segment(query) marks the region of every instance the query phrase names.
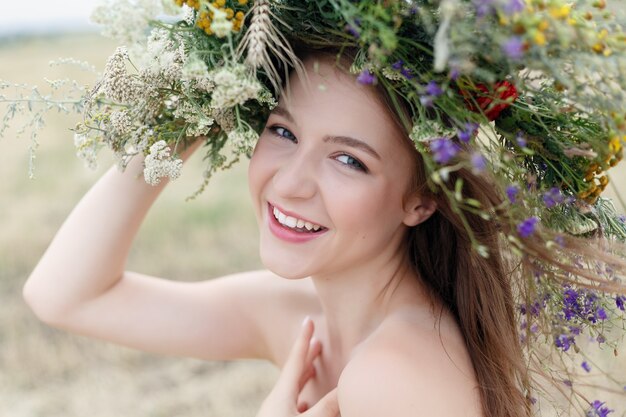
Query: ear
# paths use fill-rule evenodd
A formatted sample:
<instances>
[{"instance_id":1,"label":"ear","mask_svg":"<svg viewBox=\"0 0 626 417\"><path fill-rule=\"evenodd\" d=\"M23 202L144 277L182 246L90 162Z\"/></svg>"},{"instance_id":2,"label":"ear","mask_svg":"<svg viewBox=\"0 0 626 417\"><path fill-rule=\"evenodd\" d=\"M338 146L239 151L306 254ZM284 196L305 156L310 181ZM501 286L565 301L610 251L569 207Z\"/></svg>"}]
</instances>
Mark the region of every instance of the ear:
<instances>
[{"instance_id":1,"label":"ear","mask_svg":"<svg viewBox=\"0 0 626 417\"><path fill-rule=\"evenodd\" d=\"M427 220L437 209L437 205L434 200L426 198L420 195L416 194L406 200L404 208L405 214L403 221L404 224L410 227L415 226Z\"/></svg>"}]
</instances>

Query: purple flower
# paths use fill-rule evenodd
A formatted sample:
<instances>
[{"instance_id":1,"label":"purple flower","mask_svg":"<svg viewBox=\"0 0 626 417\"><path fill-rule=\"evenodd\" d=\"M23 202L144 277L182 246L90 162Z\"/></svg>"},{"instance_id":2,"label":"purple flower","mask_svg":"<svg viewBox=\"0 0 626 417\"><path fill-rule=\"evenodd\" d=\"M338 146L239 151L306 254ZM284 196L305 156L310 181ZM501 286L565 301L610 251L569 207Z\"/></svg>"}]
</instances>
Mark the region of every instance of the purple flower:
<instances>
[{"instance_id":1,"label":"purple flower","mask_svg":"<svg viewBox=\"0 0 626 417\"><path fill-rule=\"evenodd\" d=\"M524 137L522 132L518 132L518 133L516 136L516 141L518 145L519 146L523 148L526 147L527 143L526 139Z\"/></svg>"},{"instance_id":2,"label":"purple flower","mask_svg":"<svg viewBox=\"0 0 626 417\"><path fill-rule=\"evenodd\" d=\"M622 311L625 311L625 306L626 296L621 295L617 295L615 298L616 307Z\"/></svg>"},{"instance_id":3,"label":"purple flower","mask_svg":"<svg viewBox=\"0 0 626 417\"><path fill-rule=\"evenodd\" d=\"M564 247L565 245L565 241L563 236L561 235L557 235L556 237L555 235L554 242L557 243L560 247Z\"/></svg>"},{"instance_id":4,"label":"purple flower","mask_svg":"<svg viewBox=\"0 0 626 417\"><path fill-rule=\"evenodd\" d=\"M456 81L460 75L460 70L456 68L452 68L448 76L451 80Z\"/></svg>"},{"instance_id":5,"label":"purple flower","mask_svg":"<svg viewBox=\"0 0 626 417\"><path fill-rule=\"evenodd\" d=\"M554 187L544 193L543 198L544 203L547 208L551 208L562 203L564 201L564 197L560 191L558 187Z\"/></svg>"},{"instance_id":6,"label":"purple flower","mask_svg":"<svg viewBox=\"0 0 626 417\"><path fill-rule=\"evenodd\" d=\"M476 13L478 17L483 17L487 15L492 13L494 9L494 0L472 0L473 3L476 8Z\"/></svg>"},{"instance_id":7,"label":"purple flower","mask_svg":"<svg viewBox=\"0 0 626 417\"><path fill-rule=\"evenodd\" d=\"M517 229L518 233L521 237L526 238L530 236L535 232L536 226L539 221L538 217L533 216L525 220L518 224Z\"/></svg>"},{"instance_id":8,"label":"purple flower","mask_svg":"<svg viewBox=\"0 0 626 417\"><path fill-rule=\"evenodd\" d=\"M430 96L437 97L443 94L443 91L439 85L434 81L430 81L426 86L425 88L426 94Z\"/></svg>"},{"instance_id":9,"label":"purple flower","mask_svg":"<svg viewBox=\"0 0 626 417\"><path fill-rule=\"evenodd\" d=\"M509 59L517 61L524 57L524 43L520 37L514 36L503 43L501 47L503 52Z\"/></svg>"},{"instance_id":10,"label":"purple flower","mask_svg":"<svg viewBox=\"0 0 626 417\"><path fill-rule=\"evenodd\" d=\"M602 335L598 335L596 338L596 341L601 344L602 343L606 342L606 338Z\"/></svg>"},{"instance_id":11,"label":"purple flower","mask_svg":"<svg viewBox=\"0 0 626 417\"><path fill-rule=\"evenodd\" d=\"M464 124L464 130L460 130L457 135L460 141L464 143L468 143L475 134L479 127L479 124L475 123L468 123L470 122Z\"/></svg>"},{"instance_id":12,"label":"purple flower","mask_svg":"<svg viewBox=\"0 0 626 417\"><path fill-rule=\"evenodd\" d=\"M572 336L564 334L559 334L555 339L555 346L562 349L564 351L568 351L570 347L574 344L574 340Z\"/></svg>"},{"instance_id":13,"label":"purple flower","mask_svg":"<svg viewBox=\"0 0 626 417\"><path fill-rule=\"evenodd\" d=\"M402 68L400 72L405 78L409 80L413 78L414 78L414 76L410 68Z\"/></svg>"},{"instance_id":14,"label":"purple flower","mask_svg":"<svg viewBox=\"0 0 626 417\"><path fill-rule=\"evenodd\" d=\"M434 155L434 160L438 163L442 164L446 164L453 158L457 155L460 150L460 147L449 139L447 138L439 138L430 142L430 148Z\"/></svg>"},{"instance_id":15,"label":"purple flower","mask_svg":"<svg viewBox=\"0 0 626 417\"><path fill-rule=\"evenodd\" d=\"M581 365L582 367L586 372L590 372L591 370L591 366L585 361L583 361Z\"/></svg>"},{"instance_id":16,"label":"purple flower","mask_svg":"<svg viewBox=\"0 0 626 417\"><path fill-rule=\"evenodd\" d=\"M399 71L403 68L404 62L403 60L399 60L395 62L394 62L391 66L393 70L398 71Z\"/></svg>"},{"instance_id":17,"label":"purple flower","mask_svg":"<svg viewBox=\"0 0 626 417\"><path fill-rule=\"evenodd\" d=\"M530 330L533 334L537 333L538 329L538 325L535 323L533 323L530 328Z\"/></svg>"},{"instance_id":18,"label":"purple flower","mask_svg":"<svg viewBox=\"0 0 626 417\"><path fill-rule=\"evenodd\" d=\"M474 152L471 157L471 161L473 169L477 172L481 172L484 171L487 165L486 160L483 155L478 152Z\"/></svg>"},{"instance_id":19,"label":"purple flower","mask_svg":"<svg viewBox=\"0 0 626 417\"><path fill-rule=\"evenodd\" d=\"M511 204L515 204L516 202L517 196L520 190L518 186L514 185L509 185L506 189L506 193L507 197L511 203Z\"/></svg>"},{"instance_id":20,"label":"purple flower","mask_svg":"<svg viewBox=\"0 0 626 417\"><path fill-rule=\"evenodd\" d=\"M608 318L606 311L605 312L604 308L599 308L596 312L597 318L604 321L605 320Z\"/></svg>"},{"instance_id":21,"label":"purple flower","mask_svg":"<svg viewBox=\"0 0 626 417\"><path fill-rule=\"evenodd\" d=\"M598 400L596 400L591 404L592 410L591 408L587 414L587 415L593 417L597 416L598 417L607 417L609 413L615 411L610 409L606 406L604 406L605 403Z\"/></svg>"},{"instance_id":22,"label":"purple flower","mask_svg":"<svg viewBox=\"0 0 626 417\"><path fill-rule=\"evenodd\" d=\"M619 217L618 215L618 220L622 223L626 224L626 215L620 215Z\"/></svg>"},{"instance_id":23,"label":"purple flower","mask_svg":"<svg viewBox=\"0 0 626 417\"><path fill-rule=\"evenodd\" d=\"M359 75L357 78L357 82L364 85L371 85L375 83L376 79L375 75L371 73L368 69L364 69Z\"/></svg>"},{"instance_id":24,"label":"purple flower","mask_svg":"<svg viewBox=\"0 0 626 417\"><path fill-rule=\"evenodd\" d=\"M503 11L508 15L512 15L516 13L520 12L524 10L525 6L524 0L507 0L507 4L506 2L503 7Z\"/></svg>"},{"instance_id":25,"label":"purple flower","mask_svg":"<svg viewBox=\"0 0 626 417\"><path fill-rule=\"evenodd\" d=\"M360 34L356 28L357 27L347 24L345 27L346 32L347 32L355 38L358 39L360 36Z\"/></svg>"}]
</instances>

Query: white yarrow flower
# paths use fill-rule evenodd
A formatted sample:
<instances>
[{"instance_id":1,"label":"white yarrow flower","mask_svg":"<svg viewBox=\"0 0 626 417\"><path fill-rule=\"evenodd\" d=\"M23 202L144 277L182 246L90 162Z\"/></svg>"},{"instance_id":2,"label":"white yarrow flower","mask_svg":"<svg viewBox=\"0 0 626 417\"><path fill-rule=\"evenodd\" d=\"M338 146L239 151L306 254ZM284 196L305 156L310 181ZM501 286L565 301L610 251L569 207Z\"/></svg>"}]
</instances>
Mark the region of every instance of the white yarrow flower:
<instances>
[{"instance_id":1,"label":"white yarrow flower","mask_svg":"<svg viewBox=\"0 0 626 417\"><path fill-rule=\"evenodd\" d=\"M93 137L86 134L80 133L75 133L74 138L74 143L77 152L77 156L84 161L86 166L91 169L97 169L97 153L99 149L99 141Z\"/></svg>"},{"instance_id":2,"label":"white yarrow flower","mask_svg":"<svg viewBox=\"0 0 626 417\"><path fill-rule=\"evenodd\" d=\"M150 152L146 157L144 163L144 177L146 182L151 185L155 186L159 184L162 178L167 177L173 180L179 177L181 172L183 163L181 159L172 159L170 149L165 141L161 140L153 144L150 148Z\"/></svg>"},{"instance_id":3,"label":"white yarrow flower","mask_svg":"<svg viewBox=\"0 0 626 417\"><path fill-rule=\"evenodd\" d=\"M238 104L242 104L251 99L256 99L263 87L258 80L250 76L244 65L236 65L231 67L223 67L212 72L210 76L215 86L212 96L211 107L215 109L223 109L233 107Z\"/></svg>"},{"instance_id":4,"label":"white yarrow flower","mask_svg":"<svg viewBox=\"0 0 626 417\"><path fill-rule=\"evenodd\" d=\"M237 149L246 154L251 154L254 148L259 136L254 130L250 129L236 129L228 133L228 141Z\"/></svg>"}]
</instances>

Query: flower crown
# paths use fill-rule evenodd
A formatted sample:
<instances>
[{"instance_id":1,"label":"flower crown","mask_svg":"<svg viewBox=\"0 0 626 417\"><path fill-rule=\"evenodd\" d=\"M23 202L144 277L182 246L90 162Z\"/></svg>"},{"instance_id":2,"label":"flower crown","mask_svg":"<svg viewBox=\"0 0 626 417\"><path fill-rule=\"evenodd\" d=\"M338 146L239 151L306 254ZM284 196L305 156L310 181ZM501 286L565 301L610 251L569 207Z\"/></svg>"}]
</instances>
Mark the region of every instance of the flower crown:
<instances>
[{"instance_id":1,"label":"flower crown","mask_svg":"<svg viewBox=\"0 0 626 417\"><path fill-rule=\"evenodd\" d=\"M610 324L622 320L626 296L602 287L598 280L579 281L579 276L544 263L530 240L543 242L543 249L558 254L564 263L614 283L619 279L608 263L569 256L568 236L587 237L601 236L622 242L626 241L626 221L601 194L609 182L608 171L622 160L626 131L626 24L614 13L609 12L605 0L579 0L572 4L563 0L389 0L367 1L335 0L178 0L161 4L154 0L111 0L94 11L93 20L104 25L104 32L125 44L110 57L100 82L84 97L84 121L74 131L79 155L94 166L99 148L111 147L123 168L134 155L145 154L145 180L155 185L164 177L177 178L182 164L175 154L190 137L206 136L206 170L201 192L213 172L229 167L243 155L249 155L279 94L286 71L303 69L293 49L294 42L316 48L352 49L357 51L350 68L359 84L377 84L409 108L412 119L405 122L408 134L423 158L433 192L444 193L461 219L468 212L505 225L505 238L513 253L535 264L535 274L522 284L534 291L525 293L519 308L523 338L548 340L557 351L571 353L581 332L586 332L602 343L608 343ZM464 195L463 181L450 179L461 169L488 176L503 197L499 207L483 207L480 202ZM468 226L467 233L477 254L491 256ZM561 286L541 277L559 275L572 285ZM590 405L599 414L608 410L599 402Z\"/></svg>"}]
</instances>

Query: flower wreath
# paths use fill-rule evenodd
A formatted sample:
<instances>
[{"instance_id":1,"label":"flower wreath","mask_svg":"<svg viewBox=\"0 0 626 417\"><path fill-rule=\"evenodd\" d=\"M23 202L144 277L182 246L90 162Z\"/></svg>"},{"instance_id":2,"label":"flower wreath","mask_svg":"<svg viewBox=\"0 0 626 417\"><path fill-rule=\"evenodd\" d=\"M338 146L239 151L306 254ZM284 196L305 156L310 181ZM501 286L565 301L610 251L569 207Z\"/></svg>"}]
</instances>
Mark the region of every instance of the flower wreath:
<instances>
[{"instance_id":1,"label":"flower wreath","mask_svg":"<svg viewBox=\"0 0 626 417\"><path fill-rule=\"evenodd\" d=\"M522 277L519 301L520 333L525 340L543 341L561 355L574 357L582 333L616 349L623 331L613 340L608 336L623 323L626 297L619 289L620 277L610 260L589 259L576 254L570 237L586 238L601 237L618 243L626 240L626 217L618 215L611 201L600 195L609 183L608 171L622 160L626 131L626 25L616 13L608 12L607 0L388 0L366 1L334 0L172 0L111 0L96 9L92 19L104 26L104 33L124 43L109 59L100 82L86 93L81 103L86 118L74 131L78 154L94 166L97 151L105 146L113 150L123 168L134 155L145 154L145 180L151 184L179 175L182 164L175 154L185 140L205 136L206 170L201 192L213 172L229 167L243 155L249 155L280 92L284 70L302 68L290 44L297 41L313 48L350 48L359 50L350 69L361 84L378 84L410 105L413 118L406 128L424 160L432 189L445 194L458 214L473 213L505 225L505 239L513 253L532 266L533 275ZM450 181L451 174L462 169L490 176L503 198L499 207L482 207L479 201L464 197L462 180ZM529 242L535 242L571 268L562 271L547 262ZM600 401L586 402L590 415L605 415L611 410ZM491 255L468 227L473 249L486 258ZM591 368L587 359L578 368L588 373ZM624 259L624 252L614 252L615 259ZM555 284L554 275L569 284ZM566 367L572 374L573 358Z\"/></svg>"}]
</instances>

